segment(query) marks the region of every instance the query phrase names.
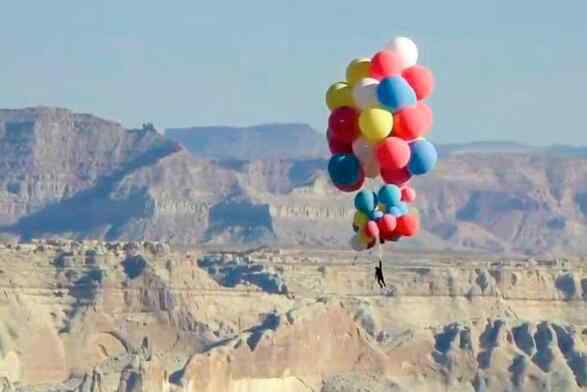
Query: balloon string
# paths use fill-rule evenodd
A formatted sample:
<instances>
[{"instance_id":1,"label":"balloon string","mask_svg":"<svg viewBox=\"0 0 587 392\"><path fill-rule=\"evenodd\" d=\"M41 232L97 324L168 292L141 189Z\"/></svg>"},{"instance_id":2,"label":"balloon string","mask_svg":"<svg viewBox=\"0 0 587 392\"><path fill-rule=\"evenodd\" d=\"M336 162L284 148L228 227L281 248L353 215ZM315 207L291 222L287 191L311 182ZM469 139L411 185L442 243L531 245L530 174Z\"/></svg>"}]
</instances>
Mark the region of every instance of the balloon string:
<instances>
[{"instance_id":1,"label":"balloon string","mask_svg":"<svg viewBox=\"0 0 587 392\"><path fill-rule=\"evenodd\" d=\"M381 240L380 240L379 236L377 236L376 241L377 241L378 253L379 260L382 261L383 257L383 248L381 244Z\"/></svg>"}]
</instances>

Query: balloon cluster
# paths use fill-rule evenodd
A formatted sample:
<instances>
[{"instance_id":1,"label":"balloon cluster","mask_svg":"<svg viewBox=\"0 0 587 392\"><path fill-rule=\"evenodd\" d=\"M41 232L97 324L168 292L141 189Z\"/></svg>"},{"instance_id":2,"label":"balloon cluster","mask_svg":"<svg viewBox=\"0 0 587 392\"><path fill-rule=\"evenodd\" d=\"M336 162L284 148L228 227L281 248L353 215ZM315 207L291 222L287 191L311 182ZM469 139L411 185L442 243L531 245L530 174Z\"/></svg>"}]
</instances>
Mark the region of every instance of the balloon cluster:
<instances>
[{"instance_id":1,"label":"balloon cluster","mask_svg":"<svg viewBox=\"0 0 587 392\"><path fill-rule=\"evenodd\" d=\"M356 194L354 202L356 210L353 220L353 230L357 233L351 240L352 249L359 251L373 247L379 239L381 244L387 241L398 241L402 236L409 237L414 236L419 230L421 223L416 209L409 210L408 204L415 200L416 194L413 188L406 186L401 189L396 185L386 184L381 187L378 193L367 190L363 190Z\"/></svg>"},{"instance_id":2,"label":"balloon cluster","mask_svg":"<svg viewBox=\"0 0 587 392\"><path fill-rule=\"evenodd\" d=\"M418 50L414 42L406 37L397 37L371 58L357 58L349 64L346 71L346 81L333 84L326 93L326 103L331 111L328 122L327 140L332 156L327 167L331 180L338 189L345 192L354 192L362 188L366 178L381 178L383 182L396 188L383 187L378 195L372 195L374 200L381 200L385 209L378 208L376 202L371 210L361 203L355 221L365 222L365 229L359 232L365 246L373 243L374 233L393 240L388 234L391 226L402 235L412 235L413 228L419 226L409 214L405 215L404 202L415 197L415 192L406 186L412 177L426 174L433 169L437 161L437 151L433 144L424 138L432 127L433 117L430 107L424 102L432 93L435 82L432 72L425 67L417 64ZM390 200L381 197L381 192L414 195L404 200L402 196L395 204L389 204ZM391 212L393 208L404 211L404 215L398 215ZM372 193L359 193L361 198L370 197Z\"/></svg>"}]
</instances>

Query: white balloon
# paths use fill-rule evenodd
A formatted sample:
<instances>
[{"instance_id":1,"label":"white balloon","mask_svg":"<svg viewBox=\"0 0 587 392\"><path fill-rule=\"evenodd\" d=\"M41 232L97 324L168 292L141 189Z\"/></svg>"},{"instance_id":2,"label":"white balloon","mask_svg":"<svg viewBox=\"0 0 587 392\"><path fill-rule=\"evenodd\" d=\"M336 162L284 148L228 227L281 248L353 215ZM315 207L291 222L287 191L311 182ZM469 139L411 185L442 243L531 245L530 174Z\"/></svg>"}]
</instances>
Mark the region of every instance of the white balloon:
<instances>
[{"instance_id":1,"label":"white balloon","mask_svg":"<svg viewBox=\"0 0 587 392\"><path fill-rule=\"evenodd\" d=\"M410 39L406 37L397 37L385 46L385 48L396 52L400 56L402 63L403 68L405 69L417 64L418 56L418 49L415 43Z\"/></svg>"},{"instance_id":2,"label":"white balloon","mask_svg":"<svg viewBox=\"0 0 587 392\"><path fill-rule=\"evenodd\" d=\"M368 107L378 106L377 92L377 88L379 84L378 80L371 78L364 78L357 83L353 89L353 99L355 103L360 109L364 109Z\"/></svg>"},{"instance_id":3,"label":"white balloon","mask_svg":"<svg viewBox=\"0 0 587 392\"><path fill-rule=\"evenodd\" d=\"M353 141L352 145L352 149L353 153L361 163L369 161L372 156L374 156L374 148L367 141L367 140L362 137L359 137Z\"/></svg>"},{"instance_id":4,"label":"white balloon","mask_svg":"<svg viewBox=\"0 0 587 392\"><path fill-rule=\"evenodd\" d=\"M360 241L359 235L356 235L351 238L350 243L351 248L356 251L362 251L366 249L366 245Z\"/></svg>"}]
</instances>

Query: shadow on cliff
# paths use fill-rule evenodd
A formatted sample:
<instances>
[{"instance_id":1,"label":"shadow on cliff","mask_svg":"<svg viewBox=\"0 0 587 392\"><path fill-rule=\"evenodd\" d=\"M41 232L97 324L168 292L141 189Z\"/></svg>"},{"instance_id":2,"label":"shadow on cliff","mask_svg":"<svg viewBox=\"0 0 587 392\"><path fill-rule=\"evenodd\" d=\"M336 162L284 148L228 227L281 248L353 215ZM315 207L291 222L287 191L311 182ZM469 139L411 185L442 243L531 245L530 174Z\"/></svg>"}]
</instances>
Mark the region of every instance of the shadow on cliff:
<instances>
[{"instance_id":1,"label":"shadow on cliff","mask_svg":"<svg viewBox=\"0 0 587 392\"><path fill-rule=\"evenodd\" d=\"M86 233L106 227L110 227L105 236L106 241L116 239L125 223L134 218L148 217L152 213L153 203L147 193L147 189L141 188L134 190L123 198L119 199L111 197L117 185L130 174L140 169L154 164L164 158L177 152L179 146L171 142L163 142L130 162L110 175L99 178L93 187L80 192L70 198L48 206L41 210L22 218L15 225L0 226L0 232L15 234L22 236L25 241L44 234L60 234L69 232L80 233Z\"/></svg>"}]
</instances>

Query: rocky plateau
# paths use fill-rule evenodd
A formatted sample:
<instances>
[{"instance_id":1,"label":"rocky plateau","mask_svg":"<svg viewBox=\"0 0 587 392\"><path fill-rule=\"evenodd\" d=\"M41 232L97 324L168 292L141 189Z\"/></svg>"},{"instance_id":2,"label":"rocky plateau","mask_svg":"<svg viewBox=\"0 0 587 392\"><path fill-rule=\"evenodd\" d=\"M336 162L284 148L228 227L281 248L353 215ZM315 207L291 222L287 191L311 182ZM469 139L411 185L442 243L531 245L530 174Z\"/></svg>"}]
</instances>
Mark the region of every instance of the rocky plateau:
<instances>
[{"instance_id":1,"label":"rocky plateau","mask_svg":"<svg viewBox=\"0 0 587 392\"><path fill-rule=\"evenodd\" d=\"M357 259L349 252L261 248L248 251L208 251L201 249L176 249L164 243L39 240L32 242L0 246L0 390L4 392L63 391L87 392L110 391L263 392L267 391L316 392L355 391L465 391L469 392L536 391L576 392L587 390L587 272L584 259L504 259L451 255L399 254L385 260L384 271L388 287L384 291L375 286L372 258Z\"/></svg>"}]
</instances>

